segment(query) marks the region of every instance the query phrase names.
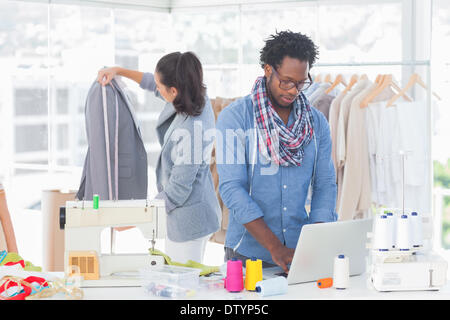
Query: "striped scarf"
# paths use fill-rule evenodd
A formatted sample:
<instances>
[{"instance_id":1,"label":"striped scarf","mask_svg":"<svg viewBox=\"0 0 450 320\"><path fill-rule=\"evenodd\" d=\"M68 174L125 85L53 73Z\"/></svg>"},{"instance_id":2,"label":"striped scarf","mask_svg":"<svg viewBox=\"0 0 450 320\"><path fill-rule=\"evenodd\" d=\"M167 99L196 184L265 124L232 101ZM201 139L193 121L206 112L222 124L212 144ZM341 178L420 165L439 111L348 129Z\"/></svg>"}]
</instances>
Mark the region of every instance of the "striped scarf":
<instances>
[{"instance_id":1,"label":"striped scarf","mask_svg":"<svg viewBox=\"0 0 450 320\"><path fill-rule=\"evenodd\" d=\"M254 113L256 120L260 149L261 154L268 160L282 166L287 166L291 164L295 166L301 166L304 156L304 149L312 139L313 133L313 120L311 108L307 99L302 92L294 101L292 106L295 113L295 122L290 126L286 126L284 122L273 108L267 93L266 85L266 81L264 77L258 77L252 89L251 95L254 106Z\"/></svg>"}]
</instances>

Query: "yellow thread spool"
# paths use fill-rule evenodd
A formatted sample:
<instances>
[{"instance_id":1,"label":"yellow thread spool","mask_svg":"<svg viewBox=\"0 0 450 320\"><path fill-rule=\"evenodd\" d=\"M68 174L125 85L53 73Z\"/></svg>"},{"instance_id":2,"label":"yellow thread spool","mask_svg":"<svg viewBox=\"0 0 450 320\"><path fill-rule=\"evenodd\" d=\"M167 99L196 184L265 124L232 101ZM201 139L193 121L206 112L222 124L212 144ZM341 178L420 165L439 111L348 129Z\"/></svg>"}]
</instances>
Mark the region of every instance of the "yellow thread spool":
<instances>
[{"instance_id":1,"label":"yellow thread spool","mask_svg":"<svg viewBox=\"0 0 450 320\"><path fill-rule=\"evenodd\" d=\"M245 289L249 291L255 291L256 287L256 283L263 280L262 273L262 260L254 258L250 259L246 259L246 268L245 285Z\"/></svg>"}]
</instances>

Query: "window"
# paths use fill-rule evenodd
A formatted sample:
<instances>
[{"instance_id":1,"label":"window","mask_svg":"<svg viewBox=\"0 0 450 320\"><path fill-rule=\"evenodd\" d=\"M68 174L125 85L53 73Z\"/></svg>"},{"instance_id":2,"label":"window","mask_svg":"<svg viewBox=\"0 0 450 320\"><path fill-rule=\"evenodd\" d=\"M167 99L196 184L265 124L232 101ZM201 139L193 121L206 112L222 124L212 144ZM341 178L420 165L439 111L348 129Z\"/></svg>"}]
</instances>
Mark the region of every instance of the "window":
<instances>
[{"instance_id":1,"label":"window","mask_svg":"<svg viewBox=\"0 0 450 320\"><path fill-rule=\"evenodd\" d=\"M349 4L331 5L320 5L318 15L318 43L320 47L320 60L324 62L333 63L347 62L356 61L374 62L387 61L402 61L402 19L398 19L402 14L402 3L379 3L371 4L353 5Z\"/></svg>"},{"instance_id":2,"label":"window","mask_svg":"<svg viewBox=\"0 0 450 320\"><path fill-rule=\"evenodd\" d=\"M239 58L239 21L239 15L238 10L227 9L221 10L210 10L206 9L193 11L191 10L173 12L173 24L174 42L173 51L192 51L196 53L202 63L204 71L204 81L207 87L207 93L210 98L214 98L218 96L228 97L231 96L237 96L239 85L239 72L238 68Z\"/></svg>"}]
</instances>

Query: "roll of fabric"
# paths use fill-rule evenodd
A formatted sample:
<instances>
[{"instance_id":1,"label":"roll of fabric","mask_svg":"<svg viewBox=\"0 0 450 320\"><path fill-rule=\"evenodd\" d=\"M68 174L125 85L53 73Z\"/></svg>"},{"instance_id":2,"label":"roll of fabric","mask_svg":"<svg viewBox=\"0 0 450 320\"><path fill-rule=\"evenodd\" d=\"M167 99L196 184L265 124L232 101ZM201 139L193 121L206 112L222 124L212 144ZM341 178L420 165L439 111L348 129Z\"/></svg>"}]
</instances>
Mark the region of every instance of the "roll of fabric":
<instances>
[{"instance_id":1,"label":"roll of fabric","mask_svg":"<svg viewBox=\"0 0 450 320\"><path fill-rule=\"evenodd\" d=\"M64 231L60 230L59 221L59 208L65 206L66 201L75 201L76 191L46 190L42 191L42 205L43 233L43 269L46 271L64 271Z\"/></svg>"}]
</instances>

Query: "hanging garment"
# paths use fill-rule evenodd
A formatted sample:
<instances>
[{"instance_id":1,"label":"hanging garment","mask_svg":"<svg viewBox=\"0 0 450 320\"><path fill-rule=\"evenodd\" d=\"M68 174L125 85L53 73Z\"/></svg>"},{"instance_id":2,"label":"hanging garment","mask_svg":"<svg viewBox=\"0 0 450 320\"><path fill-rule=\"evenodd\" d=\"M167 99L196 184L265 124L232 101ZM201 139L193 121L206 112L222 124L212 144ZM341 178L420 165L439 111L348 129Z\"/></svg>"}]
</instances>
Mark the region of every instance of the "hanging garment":
<instances>
[{"instance_id":1,"label":"hanging garment","mask_svg":"<svg viewBox=\"0 0 450 320\"><path fill-rule=\"evenodd\" d=\"M80 187L76 198L89 200L97 193L101 199L109 200L142 199L147 198L147 187L148 183L147 170L147 156L140 130L134 114L134 110L126 92L126 88L120 79L114 78L109 85L103 86L97 82L93 83L88 93L85 108L86 128L88 144L88 149L83 170Z\"/></svg>"},{"instance_id":2,"label":"hanging garment","mask_svg":"<svg viewBox=\"0 0 450 320\"><path fill-rule=\"evenodd\" d=\"M397 196L394 189L391 178L393 175L392 162L392 158L395 153L398 153L400 145L400 137L398 125L398 118L397 111L392 107L386 107L387 102L378 102L380 113L379 126L377 138L376 163L377 191L379 204L388 207L395 207L395 200ZM368 104L371 109L373 104Z\"/></svg>"},{"instance_id":3,"label":"hanging garment","mask_svg":"<svg viewBox=\"0 0 450 320\"><path fill-rule=\"evenodd\" d=\"M367 87L354 97L350 108L347 131L347 140L346 159L343 179L342 184L342 195L339 208L341 211L344 219L367 218L372 201L371 196L371 181L369 159L369 153L367 132L366 119L366 108L361 108L360 105L364 98L378 86L375 82ZM391 98L394 94L388 86L378 95L372 101L386 101Z\"/></svg>"},{"instance_id":4,"label":"hanging garment","mask_svg":"<svg viewBox=\"0 0 450 320\"><path fill-rule=\"evenodd\" d=\"M216 155L216 147L213 147L212 153L210 169L212 176L215 190L216 194L222 213L221 225L220 230L213 234L209 241L216 242L221 244L225 244L225 240L226 232L228 227L229 215L229 210L224 204L219 192L219 178L217 170ZM222 110L238 98L224 98L218 97L215 99L211 99L211 102L215 117L216 121L217 121L218 116Z\"/></svg>"},{"instance_id":5,"label":"hanging garment","mask_svg":"<svg viewBox=\"0 0 450 320\"><path fill-rule=\"evenodd\" d=\"M428 213L431 206L431 200L428 194L428 182L430 179L430 170L428 164L428 160L430 156L427 140L427 134L428 130L427 125L427 101L418 100L410 102L406 101L397 101L393 108L397 114L399 138L399 148L395 154L391 158L393 175L391 180L396 191L395 207L402 208L404 200L405 208L409 208L416 211ZM405 155L404 162L398 150L404 151ZM431 108L436 107L433 103Z\"/></svg>"},{"instance_id":6,"label":"hanging garment","mask_svg":"<svg viewBox=\"0 0 450 320\"><path fill-rule=\"evenodd\" d=\"M337 176L337 157L336 152L337 132L337 128L340 109L341 103L343 99L347 93L348 92L344 90L340 92L340 93L332 102L330 106L329 115L330 132L332 141L332 158L336 174Z\"/></svg>"},{"instance_id":7,"label":"hanging garment","mask_svg":"<svg viewBox=\"0 0 450 320\"><path fill-rule=\"evenodd\" d=\"M344 173L344 169L346 158L346 143L347 127L349 112L352 101L354 97L368 86L370 85L370 80L360 80L345 96L342 100L339 113L337 129L336 138L336 151L337 173L337 208L339 208L342 191L342 182Z\"/></svg>"},{"instance_id":8,"label":"hanging garment","mask_svg":"<svg viewBox=\"0 0 450 320\"><path fill-rule=\"evenodd\" d=\"M330 83L321 83L317 88L308 98L308 99L311 104L327 90L331 85Z\"/></svg>"},{"instance_id":9,"label":"hanging garment","mask_svg":"<svg viewBox=\"0 0 450 320\"><path fill-rule=\"evenodd\" d=\"M371 172L375 172L375 183L371 182L376 189L372 194L375 205L394 208L408 208L416 211L429 212L431 200L427 191L427 182L430 178L430 171L428 165L429 152L426 139L427 126L425 121L427 109L425 101L416 101L412 102L402 101L396 102L395 106L386 107L386 101L369 103L367 119L369 120L368 125L369 143L375 143L375 157L370 150L371 160ZM403 186L403 163L400 151L405 151L405 173Z\"/></svg>"},{"instance_id":10,"label":"hanging garment","mask_svg":"<svg viewBox=\"0 0 450 320\"><path fill-rule=\"evenodd\" d=\"M327 120L329 120L329 112L332 102L340 93L344 89L343 85L339 84L328 93L325 91L331 87L331 83L323 83L318 85L314 92L307 95L305 94L313 107L314 107L320 111L324 114Z\"/></svg>"},{"instance_id":11,"label":"hanging garment","mask_svg":"<svg viewBox=\"0 0 450 320\"><path fill-rule=\"evenodd\" d=\"M342 191L338 209L338 213L341 220L353 219L360 210L368 209L370 204L370 183L368 187L364 170L368 170L367 144L367 140L365 132L365 124L362 120L366 110L360 107L362 100L378 85L368 81L364 89L355 95L352 100L348 109L348 119L346 131L346 136L345 165L341 187ZM369 198L368 204L366 209L366 201L360 198L362 197ZM361 199L364 204L360 203ZM369 195L365 194L369 191Z\"/></svg>"},{"instance_id":12,"label":"hanging garment","mask_svg":"<svg viewBox=\"0 0 450 320\"><path fill-rule=\"evenodd\" d=\"M366 113L366 126L368 146L369 160L369 168L371 180L371 193L372 203L377 207L383 204L382 200L379 195L379 186L382 184L378 181L377 172L377 163L380 160L377 158L378 142L378 136L380 128L380 119L382 110L380 109L383 107L381 101L376 103L369 103Z\"/></svg>"},{"instance_id":13,"label":"hanging garment","mask_svg":"<svg viewBox=\"0 0 450 320\"><path fill-rule=\"evenodd\" d=\"M328 94L324 92L324 93L317 98L315 100L312 104L312 106L322 112L327 120L328 122L329 120L329 113L332 101L335 99L335 96Z\"/></svg>"}]
</instances>

